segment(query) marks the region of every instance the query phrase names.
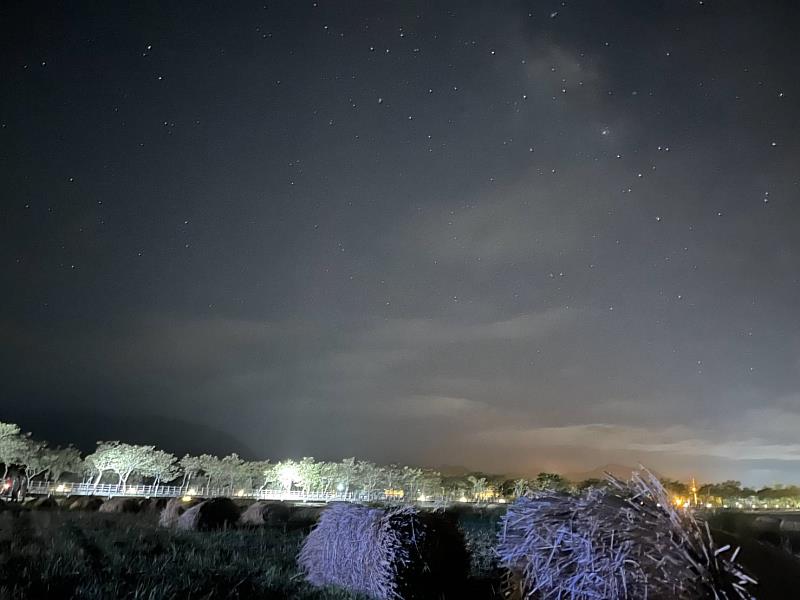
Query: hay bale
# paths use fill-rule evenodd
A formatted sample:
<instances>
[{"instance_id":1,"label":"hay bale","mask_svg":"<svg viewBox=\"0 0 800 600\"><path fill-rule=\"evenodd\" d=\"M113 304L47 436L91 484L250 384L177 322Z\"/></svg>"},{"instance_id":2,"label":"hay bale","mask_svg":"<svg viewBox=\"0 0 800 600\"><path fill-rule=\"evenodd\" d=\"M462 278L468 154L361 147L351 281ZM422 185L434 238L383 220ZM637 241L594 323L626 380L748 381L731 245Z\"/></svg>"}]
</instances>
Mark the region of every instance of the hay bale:
<instances>
[{"instance_id":1,"label":"hay bale","mask_svg":"<svg viewBox=\"0 0 800 600\"><path fill-rule=\"evenodd\" d=\"M290 514L290 507L285 503L278 501L271 502L265 501L260 501L250 505L242 514L239 520L240 524L252 526L282 526L288 522Z\"/></svg>"},{"instance_id":2,"label":"hay bale","mask_svg":"<svg viewBox=\"0 0 800 600\"><path fill-rule=\"evenodd\" d=\"M169 499L165 506L161 511L159 519L159 525L163 527L172 527L176 526L179 518L189 509L202 502L202 499L194 498L186 499L179 497Z\"/></svg>"},{"instance_id":3,"label":"hay bale","mask_svg":"<svg viewBox=\"0 0 800 600\"><path fill-rule=\"evenodd\" d=\"M103 502L101 498L90 496L81 496L76 498L71 502L66 505L68 510L73 511L98 511Z\"/></svg>"},{"instance_id":4,"label":"hay bale","mask_svg":"<svg viewBox=\"0 0 800 600\"><path fill-rule=\"evenodd\" d=\"M140 504L138 500L133 498L119 497L113 497L104 501L98 510L98 512L107 513L123 513L134 514L140 512Z\"/></svg>"},{"instance_id":5,"label":"hay bale","mask_svg":"<svg viewBox=\"0 0 800 600\"><path fill-rule=\"evenodd\" d=\"M381 509L337 502L323 512L318 523L305 540L298 558L298 565L310 584L317 586L333 585L354 593L360 593L379 600L425 598L438 598L447 590L449 597L463 597L463 586L469 572L469 560L462 535L453 520L440 512L423 512L411 506L388 509Z\"/></svg>"},{"instance_id":6,"label":"hay bale","mask_svg":"<svg viewBox=\"0 0 800 600\"><path fill-rule=\"evenodd\" d=\"M800 532L800 520L787 519L785 518L780 521L779 529L783 532L792 533L796 533Z\"/></svg>"},{"instance_id":7,"label":"hay bale","mask_svg":"<svg viewBox=\"0 0 800 600\"><path fill-rule=\"evenodd\" d=\"M60 508L66 510L71 503L71 498L68 496L54 496L54 498L59 507Z\"/></svg>"},{"instance_id":8,"label":"hay bale","mask_svg":"<svg viewBox=\"0 0 800 600\"><path fill-rule=\"evenodd\" d=\"M168 498L147 498L140 501L140 512L149 513L159 513L166 507L169 500Z\"/></svg>"},{"instance_id":9,"label":"hay bale","mask_svg":"<svg viewBox=\"0 0 800 600\"><path fill-rule=\"evenodd\" d=\"M761 515L756 517L753 520L751 524L752 528L757 531L772 531L777 532L780 528L781 518Z\"/></svg>"},{"instance_id":10,"label":"hay bale","mask_svg":"<svg viewBox=\"0 0 800 600\"><path fill-rule=\"evenodd\" d=\"M738 550L725 557L730 547L717 548L706 525L697 522L691 512L675 509L661 483L649 472L634 473L628 484L609 476L609 487L590 489L577 496L555 493L535 494L516 500L502 519L496 549L501 565L508 570L509 595L519 598L570 598L575 600L645 598L703 598L752 599L748 586L756 582L735 562Z\"/></svg>"},{"instance_id":11,"label":"hay bale","mask_svg":"<svg viewBox=\"0 0 800 600\"><path fill-rule=\"evenodd\" d=\"M326 507L324 506L304 506L300 507L291 507L288 522L289 526L300 527L307 527L309 528L315 524L319 519Z\"/></svg>"},{"instance_id":12,"label":"hay bale","mask_svg":"<svg viewBox=\"0 0 800 600\"><path fill-rule=\"evenodd\" d=\"M239 508L240 512L244 512L248 508L254 503L254 500L250 498L236 497L231 498L235 505Z\"/></svg>"},{"instance_id":13,"label":"hay bale","mask_svg":"<svg viewBox=\"0 0 800 600\"><path fill-rule=\"evenodd\" d=\"M238 520L240 515L239 509L231 499L220 497L206 500L190 508L178 517L176 527L181 530L194 531L206 531L226 528L234 526Z\"/></svg>"},{"instance_id":14,"label":"hay bale","mask_svg":"<svg viewBox=\"0 0 800 600\"><path fill-rule=\"evenodd\" d=\"M25 502L23 505L31 509L38 510L51 510L58 509L59 505L54 498L47 496L49 497L41 497L35 498Z\"/></svg>"}]
</instances>

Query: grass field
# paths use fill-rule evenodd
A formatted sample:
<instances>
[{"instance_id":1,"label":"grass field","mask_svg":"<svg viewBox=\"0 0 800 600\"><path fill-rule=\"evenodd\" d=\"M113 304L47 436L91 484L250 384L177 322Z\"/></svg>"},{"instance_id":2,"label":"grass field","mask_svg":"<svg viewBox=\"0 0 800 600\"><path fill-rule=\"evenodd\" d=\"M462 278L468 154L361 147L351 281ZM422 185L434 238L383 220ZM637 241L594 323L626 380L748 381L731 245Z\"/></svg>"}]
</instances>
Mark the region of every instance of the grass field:
<instances>
[{"instance_id":1,"label":"grass field","mask_svg":"<svg viewBox=\"0 0 800 600\"><path fill-rule=\"evenodd\" d=\"M241 529L217 532L173 532L157 528L155 514L135 515L64 512L22 511L17 514L0 514L0 599L17 599L81 598L89 600L124 599L164 600L169 599L244 598L350 599L355 596L335 591L311 589L297 576L295 557L304 534L303 530L269 529Z\"/></svg>"},{"instance_id":2,"label":"grass field","mask_svg":"<svg viewBox=\"0 0 800 600\"><path fill-rule=\"evenodd\" d=\"M158 528L156 513L131 514L106 514L90 512L18 510L0 512L0 597L4 600L75 598L91 600L126 599L146 600L228 598L345 600L359 597L336 590L320 590L308 586L298 574L294 560L308 528L301 527L258 528L211 532L177 532ZM472 514L463 520L468 544L473 551L474 591L481 598L499 597L490 547L493 537L494 519Z\"/></svg>"},{"instance_id":3,"label":"grass field","mask_svg":"<svg viewBox=\"0 0 800 600\"><path fill-rule=\"evenodd\" d=\"M20 509L0 511L0 597L4 600L77 598L89 600L126 599L148 600L229 598L354 600L359 597L332 589L316 589L308 586L298 574L295 559L308 528L304 526L242 529L214 532L179 532L158 528L157 513L124 514ZM464 510L459 512L459 522L472 555L470 598L491 600L501 598L501 578L491 548L495 538L498 512ZM800 589L800 564L787 553L742 536L741 526L738 539L720 532L720 543L743 543L742 560L762 581L756 598L764 600L793 597L786 594Z\"/></svg>"}]
</instances>

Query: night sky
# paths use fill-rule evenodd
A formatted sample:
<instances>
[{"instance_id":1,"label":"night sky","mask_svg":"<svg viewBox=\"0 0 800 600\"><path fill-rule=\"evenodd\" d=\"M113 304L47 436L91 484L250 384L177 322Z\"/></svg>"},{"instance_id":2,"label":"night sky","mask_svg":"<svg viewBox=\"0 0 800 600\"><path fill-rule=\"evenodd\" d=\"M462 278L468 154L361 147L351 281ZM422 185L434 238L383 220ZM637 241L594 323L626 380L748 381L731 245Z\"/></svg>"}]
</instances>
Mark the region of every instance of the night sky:
<instances>
[{"instance_id":1,"label":"night sky","mask_svg":"<svg viewBox=\"0 0 800 600\"><path fill-rule=\"evenodd\" d=\"M800 4L788 1L383 1L286 0L273 2L4 2L0 11L0 417L55 443L73 441L88 449L100 438L153 443L172 451L238 452L248 457L336 459L353 455L381 462L456 465L499 472L581 471L607 463L644 464L670 476L763 483L800 483L800 38Z\"/></svg>"}]
</instances>

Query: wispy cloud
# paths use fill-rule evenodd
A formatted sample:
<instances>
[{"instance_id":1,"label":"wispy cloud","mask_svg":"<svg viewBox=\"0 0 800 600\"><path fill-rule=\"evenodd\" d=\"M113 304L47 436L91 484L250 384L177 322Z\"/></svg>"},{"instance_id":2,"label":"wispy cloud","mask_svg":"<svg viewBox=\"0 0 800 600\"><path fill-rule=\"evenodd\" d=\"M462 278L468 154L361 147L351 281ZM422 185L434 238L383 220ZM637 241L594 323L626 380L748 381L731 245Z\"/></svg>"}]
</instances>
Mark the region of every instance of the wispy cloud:
<instances>
[{"instance_id":1,"label":"wispy cloud","mask_svg":"<svg viewBox=\"0 0 800 600\"><path fill-rule=\"evenodd\" d=\"M661 427L632 426L604 423L588 423L549 427L514 428L509 426L484 431L479 434L481 438L492 443L525 448L578 448L586 450L631 452L634 456L641 453L689 456L706 458L711 457L729 460L749 460L800 461L800 444L790 440L778 441L767 436L772 426L768 423L761 430L751 431L748 436L732 437L718 430L697 428L680 425Z\"/></svg>"},{"instance_id":2,"label":"wispy cloud","mask_svg":"<svg viewBox=\"0 0 800 600\"><path fill-rule=\"evenodd\" d=\"M369 344L400 346L410 345L419 347L464 342L474 342L531 339L549 334L562 325L571 321L575 312L562 308L552 308L535 313L518 315L508 319L492 321L470 322L441 319L424 319L418 318L392 319L379 322L362 333L360 340Z\"/></svg>"}]
</instances>

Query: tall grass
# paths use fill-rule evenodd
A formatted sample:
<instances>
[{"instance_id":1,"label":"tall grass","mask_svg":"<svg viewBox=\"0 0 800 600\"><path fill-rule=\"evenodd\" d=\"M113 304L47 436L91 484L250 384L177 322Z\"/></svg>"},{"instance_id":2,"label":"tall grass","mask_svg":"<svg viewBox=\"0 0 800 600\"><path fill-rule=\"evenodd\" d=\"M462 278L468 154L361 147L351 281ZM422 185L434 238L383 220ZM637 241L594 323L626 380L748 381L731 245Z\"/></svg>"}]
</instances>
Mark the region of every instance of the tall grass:
<instances>
[{"instance_id":1,"label":"tall grass","mask_svg":"<svg viewBox=\"0 0 800 600\"><path fill-rule=\"evenodd\" d=\"M24 511L0 516L0 598L6 600L57 599L106 600L110 598L144 600L242 598L276 599L281 598L344 600L359 598L341 591L312 589L297 574L295 559L303 536L302 532L268 528L214 532L178 532L159 530L154 516L142 515L83 513L41 513Z\"/></svg>"}]
</instances>

